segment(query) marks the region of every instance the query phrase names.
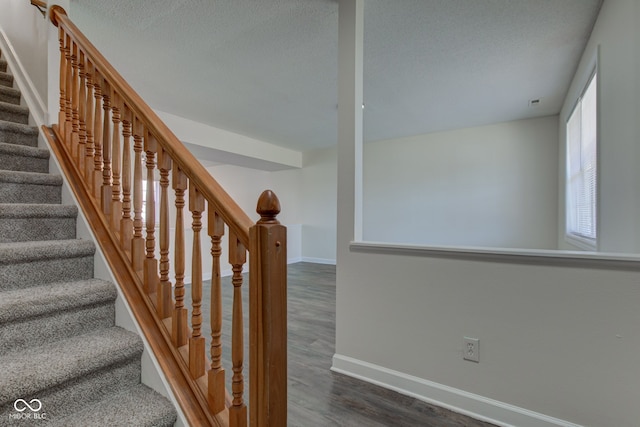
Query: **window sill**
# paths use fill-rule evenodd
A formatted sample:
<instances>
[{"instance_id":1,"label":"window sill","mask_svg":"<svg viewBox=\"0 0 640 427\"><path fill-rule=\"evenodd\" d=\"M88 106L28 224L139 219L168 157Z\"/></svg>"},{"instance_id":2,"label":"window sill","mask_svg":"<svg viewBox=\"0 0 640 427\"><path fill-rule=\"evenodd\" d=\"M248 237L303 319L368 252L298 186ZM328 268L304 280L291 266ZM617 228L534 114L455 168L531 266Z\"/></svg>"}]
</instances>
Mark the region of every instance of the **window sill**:
<instances>
[{"instance_id":1,"label":"window sill","mask_svg":"<svg viewBox=\"0 0 640 427\"><path fill-rule=\"evenodd\" d=\"M590 252L558 250L520 249L503 248L436 246L376 242L354 241L350 245L350 251L358 253L365 253L432 258L459 259L476 261L557 266L576 267L604 268L640 271L640 255L617 253Z\"/></svg>"}]
</instances>

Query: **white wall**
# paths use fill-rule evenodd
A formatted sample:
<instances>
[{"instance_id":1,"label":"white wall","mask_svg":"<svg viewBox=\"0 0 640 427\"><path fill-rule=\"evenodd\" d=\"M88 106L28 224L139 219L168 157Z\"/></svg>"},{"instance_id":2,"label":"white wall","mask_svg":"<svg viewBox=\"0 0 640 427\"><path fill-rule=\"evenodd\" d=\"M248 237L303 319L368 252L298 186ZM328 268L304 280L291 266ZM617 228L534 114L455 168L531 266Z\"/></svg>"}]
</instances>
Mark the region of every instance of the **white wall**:
<instances>
[{"instance_id":1,"label":"white wall","mask_svg":"<svg viewBox=\"0 0 640 427\"><path fill-rule=\"evenodd\" d=\"M631 427L638 425L637 403L640 399L640 373L635 355L640 354L640 311L636 308L640 297L640 275L636 259L626 271L615 263L601 263L597 260L576 263L575 255L490 257L442 251L413 250L349 244L357 234L357 193L359 174L357 156L361 123L353 113L361 104L361 76L353 71L353 63L341 61L339 71L340 102L339 117L338 174L337 320L335 369L394 387L419 397L498 421L503 425L534 426L570 425ZM636 0L605 0L603 13L636 17L609 24L616 26L639 25ZM353 10L345 17L345 6L361 0L340 2L340 50L354 57ZM463 336L480 338L480 363L473 363L462 360Z\"/></svg>"},{"instance_id":2,"label":"white wall","mask_svg":"<svg viewBox=\"0 0 640 427\"><path fill-rule=\"evenodd\" d=\"M364 239L370 241L446 245L549 249L556 249L557 223L558 116L546 117L409 137L400 139L369 142L364 145L364 190L363 203Z\"/></svg>"},{"instance_id":3,"label":"white wall","mask_svg":"<svg viewBox=\"0 0 640 427\"><path fill-rule=\"evenodd\" d=\"M337 189L336 158L336 149L334 148L316 150L304 153L304 160L303 167L300 171L302 188L300 213L302 220L302 249L303 259L307 261L325 263L335 263L336 257L336 216L337 204L336 193Z\"/></svg>"},{"instance_id":4,"label":"white wall","mask_svg":"<svg viewBox=\"0 0 640 427\"><path fill-rule=\"evenodd\" d=\"M640 5L636 0L606 0L604 4L567 95L560 116L560 123L564 124L587 82L599 51L599 100L599 208L599 250L607 252L640 252L640 193L640 176L637 171L640 158L640 152L637 147L640 136L640 96L639 75ZM565 176L566 133L563 125L560 129L560 176ZM559 246L566 248L571 247L564 240L565 226L564 220L559 223ZM560 182L560 189L559 218L564 218L564 183Z\"/></svg>"},{"instance_id":5,"label":"white wall","mask_svg":"<svg viewBox=\"0 0 640 427\"><path fill-rule=\"evenodd\" d=\"M26 0L2 0L2 12L0 16L0 28L5 32L17 55L25 69L41 99L47 100L47 35L51 24L49 20L44 18L37 9Z\"/></svg>"}]
</instances>

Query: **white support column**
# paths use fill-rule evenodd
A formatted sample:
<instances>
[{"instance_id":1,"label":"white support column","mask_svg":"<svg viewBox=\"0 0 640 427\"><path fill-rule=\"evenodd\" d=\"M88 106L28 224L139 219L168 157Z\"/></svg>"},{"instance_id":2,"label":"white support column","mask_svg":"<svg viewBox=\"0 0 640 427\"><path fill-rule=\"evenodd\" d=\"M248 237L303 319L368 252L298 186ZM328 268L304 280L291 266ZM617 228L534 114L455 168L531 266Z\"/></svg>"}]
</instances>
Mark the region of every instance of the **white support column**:
<instances>
[{"instance_id":1,"label":"white support column","mask_svg":"<svg viewBox=\"0 0 640 427\"><path fill-rule=\"evenodd\" d=\"M340 332L342 323L348 320L348 308L345 304L345 294L351 284L349 278L351 274L349 260L352 255L349 248L350 242L362 239L362 185L363 173L362 169L363 155L362 149L363 125L363 14L364 0L339 0L339 48L338 71L338 136L337 159L337 242L336 335L336 352L340 354L342 341Z\"/></svg>"}]
</instances>

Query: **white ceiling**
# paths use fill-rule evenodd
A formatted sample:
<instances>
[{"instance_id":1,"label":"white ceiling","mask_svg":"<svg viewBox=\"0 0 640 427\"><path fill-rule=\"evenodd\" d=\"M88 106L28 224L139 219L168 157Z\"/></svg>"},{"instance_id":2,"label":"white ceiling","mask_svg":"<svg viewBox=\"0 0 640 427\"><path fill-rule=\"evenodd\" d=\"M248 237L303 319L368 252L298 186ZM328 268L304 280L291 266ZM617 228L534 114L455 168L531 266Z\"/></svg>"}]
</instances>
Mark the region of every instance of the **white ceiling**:
<instances>
[{"instance_id":1,"label":"white ceiling","mask_svg":"<svg viewBox=\"0 0 640 427\"><path fill-rule=\"evenodd\" d=\"M331 0L72 0L70 16L153 108L278 145L302 151L335 145L337 132L337 49L338 1ZM365 139L376 140L553 114L557 113L603 0L365 0ZM537 107L528 107L529 99L541 99Z\"/></svg>"}]
</instances>

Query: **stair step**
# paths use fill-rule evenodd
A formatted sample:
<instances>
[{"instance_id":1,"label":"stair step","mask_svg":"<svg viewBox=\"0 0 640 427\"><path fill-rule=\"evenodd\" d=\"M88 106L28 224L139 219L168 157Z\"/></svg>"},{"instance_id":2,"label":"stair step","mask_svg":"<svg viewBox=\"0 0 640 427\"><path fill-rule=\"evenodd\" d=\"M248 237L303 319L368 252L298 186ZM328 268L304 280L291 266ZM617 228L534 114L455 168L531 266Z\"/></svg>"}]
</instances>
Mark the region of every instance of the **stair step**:
<instances>
[{"instance_id":1,"label":"stair step","mask_svg":"<svg viewBox=\"0 0 640 427\"><path fill-rule=\"evenodd\" d=\"M5 72L0 71L0 85L6 86L9 87L13 87L13 76L5 71Z\"/></svg>"},{"instance_id":2,"label":"stair step","mask_svg":"<svg viewBox=\"0 0 640 427\"><path fill-rule=\"evenodd\" d=\"M54 175L42 173L11 171L0 170L0 200L5 203L34 203L57 204L61 203L61 192L62 178L58 175Z\"/></svg>"},{"instance_id":3,"label":"stair step","mask_svg":"<svg viewBox=\"0 0 640 427\"><path fill-rule=\"evenodd\" d=\"M42 286L3 292L0 299L0 356L9 353L71 337L114 326L115 312L114 302L117 296L116 288L112 283L97 279L49 284Z\"/></svg>"},{"instance_id":4,"label":"stair step","mask_svg":"<svg viewBox=\"0 0 640 427\"><path fill-rule=\"evenodd\" d=\"M11 88L4 86L0 86L0 101L3 102L19 105L20 103L21 94L19 90Z\"/></svg>"},{"instance_id":5,"label":"stair step","mask_svg":"<svg viewBox=\"0 0 640 427\"><path fill-rule=\"evenodd\" d=\"M49 169L49 160L50 154L47 149L14 144L0 143L0 170L26 171L31 172L47 173Z\"/></svg>"},{"instance_id":6,"label":"stair step","mask_svg":"<svg viewBox=\"0 0 640 427\"><path fill-rule=\"evenodd\" d=\"M7 61L4 59L0 58L0 72L6 72L7 68Z\"/></svg>"},{"instance_id":7,"label":"stair step","mask_svg":"<svg viewBox=\"0 0 640 427\"><path fill-rule=\"evenodd\" d=\"M28 108L13 104L5 102L0 102L0 120L2 120L22 124L28 124L29 114Z\"/></svg>"},{"instance_id":8,"label":"stair step","mask_svg":"<svg viewBox=\"0 0 640 427\"><path fill-rule=\"evenodd\" d=\"M0 142L4 143L30 146L35 147L38 145L38 129L37 127L0 120Z\"/></svg>"},{"instance_id":9,"label":"stair step","mask_svg":"<svg viewBox=\"0 0 640 427\"><path fill-rule=\"evenodd\" d=\"M111 396L70 416L56 420L48 426L71 427L85 427L89 419L98 420L103 425L113 426L168 427L173 426L177 418L175 410L169 401L158 393L141 384ZM142 412L140 408L146 409Z\"/></svg>"},{"instance_id":10,"label":"stair step","mask_svg":"<svg viewBox=\"0 0 640 427\"><path fill-rule=\"evenodd\" d=\"M0 204L0 242L15 242L76 239L76 221L78 210L75 205L20 204Z\"/></svg>"},{"instance_id":11,"label":"stair step","mask_svg":"<svg viewBox=\"0 0 640 427\"><path fill-rule=\"evenodd\" d=\"M0 243L0 291L13 290L27 287L40 286L45 284L66 281L84 280L93 277L93 256L96 250L93 242L82 240L53 240L49 241Z\"/></svg>"},{"instance_id":12,"label":"stair step","mask_svg":"<svg viewBox=\"0 0 640 427\"><path fill-rule=\"evenodd\" d=\"M42 412L47 413L47 420L52 421L70 415L88 405L101 401L106 397L133 387L139 383L141 374L140 361L143 349L141 339L135 334L118 327L112 327L44 345L32 347L28 350L10 353L0 358L0 364L3 368L3 373L0 377L0 419L7 420L11 413L16 414L13 405L16 399L22 398L28 402L35 398L41 400Z\"/></svg>"}]
</instances>

